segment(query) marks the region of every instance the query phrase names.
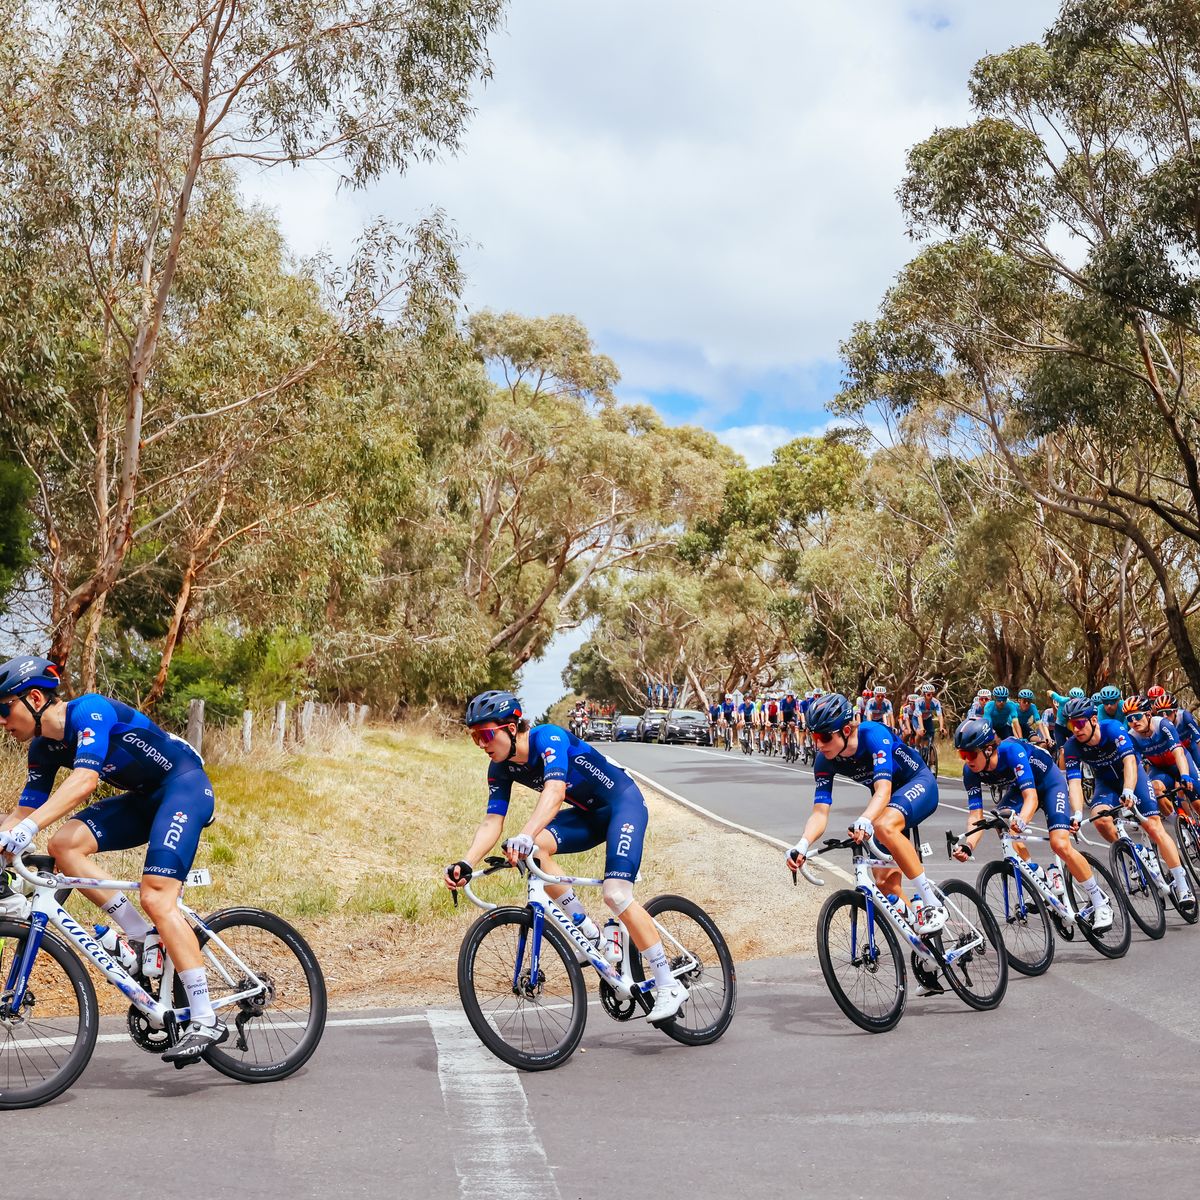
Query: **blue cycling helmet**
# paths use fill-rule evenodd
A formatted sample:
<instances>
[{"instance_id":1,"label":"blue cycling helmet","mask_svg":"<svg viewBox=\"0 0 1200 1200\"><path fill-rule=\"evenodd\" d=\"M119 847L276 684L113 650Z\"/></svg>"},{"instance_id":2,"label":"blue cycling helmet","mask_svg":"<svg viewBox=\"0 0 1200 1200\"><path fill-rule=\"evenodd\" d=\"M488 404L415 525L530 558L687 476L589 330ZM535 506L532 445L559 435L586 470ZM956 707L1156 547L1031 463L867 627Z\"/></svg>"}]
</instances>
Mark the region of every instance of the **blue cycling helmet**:
<instances>
[{"instance_id":1,"label":"blue cycling helmet","mask_svg":"<svg viewBox=\"0 0 1200 1200\"><path fill-rule=\"evenodd\" d=\"M1072 696L1068 701L1065 707L1064 714L1068 723L1074 720L1094 717L1096 713L1096 705L1090 698L1081 694L1077 696Z\"/></svg>"},{"instance_id":2,"label":"blue cycling helmet","mask_svg":"<svg viewBox=\"0 0 1200 1200\"><path fill-rule=\"evenodd\" d=\"M1085 698L1086 694L1083 688L1079 687L1072 687L1068 693L1068 699L1081 699Z\"/></svg>"},{"instance_id":3,"label":"blue cycling helmet","mask_svg":"<svg viewBox=\"0 0 1200 1200\"><path fill-rule=\"evenodd\" d=\"M990 722L981 718L967 718L957 728L954 735L954 743L957 750L975 751L985 749L997 740L996 732Z\"/></svg>"},{"instance_id":4,"label":"blue cycling helmet","mask_svg":"<svg viewBox=\"0 0 1200 1200\"><path fill-rule=\"evenodd\" d=\"M1007 702L1009 698L1009 689L1003 685L998 685L992 689L992 699L1001 704Z\"/></svg>"},{"instance_id":5,"label":"blue cycling helmet","mask_svg":"<svg viewBox=\"0 0 1200 1200\"><path fill-rule=\"evenodd\" d=\"M1110 684L1102 688L1096 695L1096 699L1102 704L1120 703L1122 695L1119 689L1115 686Z\"/></svg>"},{"instance_id":6,"label":"blue cycling helmet","mask_svg":"<svg viewBox=\"0 0 1200 1200\"><path fill-rule=\"evenodd\" d=\"M1035 701L1035 694L1032 689L1024 688L1018 692L1018 700Z\"/></svg>"},{"instance_id":7,"label":"blue cycling helmet","mask_svg":"<svg viewBox=\"0 0 1200 1200\"><path fill-rule=\"evenodd\" d=\"M28 656L22 656L8 661L0 665L0 696L19 695L36 688L46 691L52 691L58 688L60 681L59 669L51 660Z\"/></svg>"},{"instance_id":8,"label":"blue cycling helmet","mask_svg":"<svg viewBox=\"0 0 1200 1200\"><path fill-rule=\"evenodd\" d=\"M522 716L521 704L516 696L507 691L491 690L476 695L467 706L465 724L471 727L489 722L504 723L519 720Z\"/></svg>"},{"instance_id":9,"label":"blue cycling helmet","mask_svg":"<svg viewBox=\"0 0 1200 1200\"><path fill-rule=\"evenodd\" d=\"M852 723L852 708L846 697L837 693L829 693L816 700L811 704L807 714L807 724L809 730L816 733L831 732L842 729L846 725Z\"/></svg>"}]
</instances>

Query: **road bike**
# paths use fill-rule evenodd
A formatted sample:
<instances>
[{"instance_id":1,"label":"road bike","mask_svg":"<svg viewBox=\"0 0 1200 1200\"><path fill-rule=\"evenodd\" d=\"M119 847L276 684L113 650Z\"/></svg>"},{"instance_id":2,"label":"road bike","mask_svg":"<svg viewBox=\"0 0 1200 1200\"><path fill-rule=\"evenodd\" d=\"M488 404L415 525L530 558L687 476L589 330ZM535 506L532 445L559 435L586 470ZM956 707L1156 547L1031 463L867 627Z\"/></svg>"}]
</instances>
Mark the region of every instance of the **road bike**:
<instances>
[{"instance_id":1,"label":"road bike","mask_svg":"<svg viewBox=\"0 0 1200 1200\"><path fill-rule=\"evenodd\" d=\"M471 884L510 867L505 857L493 856L463 889L471 902L485 911L466 932L458 958L458 986L465 1013L484 1046L507 1064L530 1072L557 1067L573 1054L583 1035L588 1009L583 967L589 963L600 976L600 1000L606 1014L620 1023L645 1016L653 1006L653 979L622 923L615 923L620 960L611 963L600 945L586 938L568 914L551 899L544 885L602 886L603 879L549 876L530 854L516 868L526 880L527 900L524 906L492 904L475 894ZM714 920L698 904L678 895L659 895L645 905L660 935L674 976L688 988L689 998L676 1016L657 1025L669 1038L696 1047L718 1041L732 1021L736 1004L736 973L728 947Z\"/></svg>"},{"instance_id":2,"label":"road bike","mask_svg":"<svg viewBox=\"0 0 1200 1200\"><path fill-rule=\"evenodd\" d=\"M158 1055L177 1042L190 1016L185 992L165 948L162 978L153 981L131 974L62 906L73 888L137 891L141 883L69 877L55 873L51 857L16 855L10 869L22 905L5 904L10 913L0 923L0 1110L41 1106L66 1091L83 1073L95 1048L99 1024L95 987L79 958L86 960L130 1001L125 1027L135 1045ZM244 1083L279 1081L299 1070L314 1053L323 1034L327 1008L326 988L319 963L301 935L279 916L250 907L227 908L202 919L180 896L179 908L196 933L205 960L214 1010L230 1024L229 1040L204 1052L202 1058L218 1072ZM186 882L194 887L211 883L208 870L191 871Z\"/></svg>"},{"instance_id":3,"label":"road bike","mask_svg":"<svg viewBox=\"0 0 1200 1200\"><path fill-rule=\"evenodd\" d=\"M1015 971L1031 977L1044 973L1053 962L1056 946L1054 928L1063 940L1072 941L1077 928L1088 942L1106 958L1120 958L1128 951L1132 933L1120 892L1110 873L1091 854L1083 853L1111 906L1114 924L1102 933L1092 928L1093 906L1057 854L1051 867L1062 884L1061 892L1052 886L1049 878L1016 853L1016 842L1035 843L1049 840L1026 833L1018 839L1011 831L1012 810L1002 806L995 808L969 831L996 830L1002 844L1002 857L984 864L975 886L1001 929L1009 963ZM969 849L965 835L957 839L949 829L946 836L949 857L956 848Z\"/></svg>"},{"instance_id":4,"label":"road bike","mask_svg":"<svg viewBox=\"0 0 1200 1200\"><path fill-rule=\"evenodd\" d=\"M1087 822L1093 822L1108 817L1112 819L1118 838L1110 847L1111 869L1133 919L1147 937L1157 940L1164 936L1167 928L1165 906L1168 898L1187 924L1195 924L1200 917L1197 904L1194 900L1184 909L1168 881L1157 850L1149 841L1136 841L1129 835L1127 823L1132 822L1145 831L1146 820L1134 804L1128 808L1118 807L1105 809L1088 817Z\"/></svg>"},{"instance_id":5,"label":"road bike","mask_svg":"<svg viewBox=\"0 0 1200 1200\"><path fill-rule=\"evenodd\" d=\"M786 727L785 762L790 764L798 762L800 756L800 747L799 740L794 722L789 722Z\"/></svg>"},{"instance_id":6,"label":"road bike","mask_svg":"<svg viewBox=\"0 0 1200 1200\"><path fill-rule=\"evenodd\" d=\"M947 922L941 931L921 936L902 898L883 894L872 874L873 868L895 868L895 863L872 838L861 844L849 839L830 839L798 869L808 882L821 887L825 882L810 869L812 860L832 850L851 849L855 887L837 891L825 902L818 917L816 941L821 968L830 992L845 1015L862 1029L875 1034L893 1029L903 1017L907 998L907 969L901 946L906 946L917 982L929 993L942 992L938 973L967 1005L982 1012L999 1006L1007 989L1008 963L1000 930L975 888L963 881L953 879L932 887L947 911Z\"/></svg>"},{"instance_id":7,"label":"road bike","mask_svg":"<svg viewBox=\"0 0 1200 1200\"><path fill-rule=\"evenodd\" d=\"M751 730L744 722L739 728L739 740L743 753L748 756L753 754L753 744Z\"/></svg>"},{"instance_id":8,"label":"road bike","mask_svg":"<svg viewBox=\"0 0 1200 1200\"><path fill-rule=\"evenodd\" d=\"M723 743L725 751L730 751L732 747L732 730L729 723L725 722L723 726Z\"/></svg>"}]
</instances>

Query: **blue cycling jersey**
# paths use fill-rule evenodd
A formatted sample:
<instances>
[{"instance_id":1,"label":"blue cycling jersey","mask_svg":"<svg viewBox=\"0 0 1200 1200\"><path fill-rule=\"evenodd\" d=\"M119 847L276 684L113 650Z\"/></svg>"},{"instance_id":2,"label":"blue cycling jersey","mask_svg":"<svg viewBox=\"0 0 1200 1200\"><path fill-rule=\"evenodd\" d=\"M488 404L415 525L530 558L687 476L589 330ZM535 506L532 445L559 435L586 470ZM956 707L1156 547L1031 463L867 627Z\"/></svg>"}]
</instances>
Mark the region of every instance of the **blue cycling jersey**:
<instances>
[{"instance_id":1,"label":"blue cycling jersey","mask_svg":"<svg viewBox=\"0 0 1200 1200\"><path fill-rule=\"evenodd\" d=\"M881 780L890 780L897 791L910 782L916 775L929 772L924 762L917 753L895 738L891 730L881 723L863 720L858 727L858 748L854 757L828 757L818 751L814 766L815 788L814 803L831 804L834 776L845 776L869 788Z\"/></svg>"},{"instance_id":2,"label":"blue cycling jersey","mask_svg":"<svg viewBox=\"0 0 1200 1200\"><path fill-rule=\"evenodd\" d=\"M996 764L993 768L978 772L964 765L963 780L967 792L968 808L973 811L983 809L982 788L983 783L1022 793L1026 788L1034 788L1043 804L1058 792L1065 792L1066 782L1054 759L1039 747L1031 746L1020 740L1010 738L999 743L996 749Z\"/></svg>"},{"instance_id":3,"label":"blue cycling jersey","mask_svg":"<svg viewBox=\"0 0 1200 1200\"><path fill-rule=\"evenodd\" d=\"M793 697L790 699L786 697L780 701L780 708L782 713L785 718L794 717L799 709L803 710L803 706L798 704L797 700Z\"/></svg>"},{"instance_id":4,"label":"blue cycling jersey","mask_svg":"<svg viewBox=\"0 0 1200 1200\"><path fill-rule=\"evenodd\" d=\"M1165 718L1151 718L1149 735L1144 737L1132 729L1128 730L1128 735L1142 758L1155 767L1175 767L1175 750L1181 747L1182 743L1175 725Z\"/></svg>"},{"instance_id":5,"label":"blue cycling jersey","mask_svg":"<svg viewBox=\"0 0 1200 1200\"><path fill-rule=\"evenodd\" d=\"M547 724L534 727L529 733L529 758L527 762L490 763L488 770L489 797L487 807L488 814L506 815L514 782L540 792L547 782L558 780L566 782L566 801L576 807L588 811L607 807L627 788L636 786L624 770L590 745L558 726Z\"/></svg>"},{"instance_id":6,"label":"blue cycling jersey","mask_svg":"<svg viewBox=\"0 0 1200 1200\"><path fill-rule=\"evenodd\" d=\"M27 779L19 804L32 808L39 807L49 796L60 768L85 768L96 772L102 781L131 792L148 793L158 788L167 778L179 776L202 767L202 759L186 741L164 731L143 714L122 702L89 692L67 701L64 736L59 740L36 736L29 745Z\"/></svg>"},{"instance_id":7,"label":"blue cycling jersey","mask_svg":"<svg viewBox=\"0 0 1200 1200\"><path fill-rule=\"evenodd\" d=\"M1052 691L1051 696L1055 706L1055 710L1054 723L1064 728L1069 728L1068 722L1066 716L1066 707L1069 701L1069 697L1061 696L1057 693Z\"/></svg>"},{"instance_id":8,"label":"blue cycling jersey","mask_svg":"<svg viewBox=\"0 0 1200 1200\"><path fill-rule=\"evenodd\" d=\"M734 703L730 700L723 702L722 709L723 715L727 718L732 716L734 712Z\"/></svg>"},{"instance_id":9,"label":"blue cycling jersey","mask_svg":"<svg viewBox=\"0 0 1200 1200\"><path fill-rule=\"evenodd\" d=\"M1119 722L1103 719L1099 723L1100 737L1095 746L1082 745L1073 735L1063 744L1067 779L1082 780L1081 763L1085 761L1091 766L1097 785L1106 784L1109 788L1124 789L1123 763L1126 758L1137 757L1137 752L1128 732ZM1140 764L1138 775L1142 775Z\"/></svg>"},{"instance_id":10,"label":"blue cycling jersey","mask_svg":"<svg viewBox=\"0 0 1200 1200\"><path fill-rule=\"evenodd\" d=\"M1174 722L1181 744L1187 749L1192 749L1194 743L1196 749L1200 749L1200 724L1190 711L1182 709L1177 709Z\"/></svg>"},{"instance_id":11,"label":"blue cycling jersey","mask_svg":"<svg viewBox=\"0 0 1200 1200\"><path fill-rule=\"evenodd\" d=\"M755 706L754 702L748 701L743 701L739 710L742 717L748 720L754 715L755 710Z\"/></svg>"},{"instance_id":12,"label":"blue cycling jersey","mask_svg":"<svg viewBox=\"0 0 1200 1200\"><path fill-rule=\"evenodd\" d=\"M881 722L883 717L893 712L893 707L890 701L885 698L880 700L872 699L867 702L864 711L865 719L872 722Z\"/></svg>"},{"instance_id":13,"label":"blue cycling jersey","mask_svg":"<svg viewBox=\"0 0 1200 1200\"><path fill-rule=\"evenodd\" d=\"M709 715L711 720L714 721L718 720L722 712L721 706L718 704L711 704L708 709Z\"/></svg>"},{"instance_id":14,"label":"blue cycling jersey","mask_svg":"<svg viewBox=\"0 0 1200 1200\"><path fill-rule=\"evenodd\" d=\"M807 714L812 701L808 698L804 698L799 705L799 711L803 714Z\"/></svg>"},{"instance_id":15,"label":"blue cycling jersey","mask_svg":"<svg viewBox=\"0 0 1200 1200\"><path fill-rule=\"evenodd\" d=\"M992 726L1001 738L1012 737L1012 721L1019 718L1019 709L1017 704L1010 700L998 704L993 700L989 700L984 707L983 716Z\"/></svg>"},{"instance_id":16,"label":"blue cycling jersey","mask_svg":"<svg viewBox=\"0 0 1200 1200\"><path fill-rule=\"evenodd\" d=\"M1023 710L1018 706L1017 719L1022 737L1027 740L1032 737L1038 732L1037 727L1039 720L1039 714L1036 708L1031 703L1028 708Z\"/></svg>"}]
</instances>

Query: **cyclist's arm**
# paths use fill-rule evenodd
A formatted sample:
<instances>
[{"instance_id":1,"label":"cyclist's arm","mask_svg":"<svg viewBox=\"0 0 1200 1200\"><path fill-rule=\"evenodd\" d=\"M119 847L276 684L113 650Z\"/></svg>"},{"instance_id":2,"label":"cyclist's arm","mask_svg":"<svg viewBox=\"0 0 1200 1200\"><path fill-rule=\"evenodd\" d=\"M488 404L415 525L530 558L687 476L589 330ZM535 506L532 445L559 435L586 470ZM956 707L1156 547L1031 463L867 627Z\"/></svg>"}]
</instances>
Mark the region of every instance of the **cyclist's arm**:
<instances>
[{"instance_id":1,"label":"cyclist's arm","mask_svg":"<svg viewBox=\"0 0 1200 1200\"><path fill-rule=\"evenodd\" d=\"M814 803L812 812L804 828L803 839L811 845L824 834L828 824L830 809L830 805L826 803Z\"/></svg>"},{"instance_id":2,"label":"cyclist's arm","mask_svg":"<svg viewBox=\"0 0 1200 1200\"><path fill-rule=\"evenodd\" d=\"M566 799L566 784L564 780L554 779L545 781L534 810L521 832L535 839L553 819Z\"/></svg>"},{"instance_id":3,"label":"cyclist's arm","mask_svg":"<svg viewBox=\"0 0 1200 1200\"><path fill-rule=\"evenodd\" d=\"M1192 773L1187 754L1181 745L1176 745L1173 749L1173 755L1176 767L1182 777L1184 775L1191 777Z\"/></svg>"},{"instance_id":4,"label":"cyclist's arm","mask_svg":"<svg viewBox=\"0 0 1200 1200\"><path fill-rule=\"evenodd\" d=\"M880 779L875 782L871 798L862 816L873 823L881 816L889 804L893 790L891 779Z\"/></svg>"},{"instance_id":5,"label":"cyclist's arm","mask_svg":"<svg viewBox=\"0 0 1200 1200\"><path fill-rule=\"evenodd\" d=\"M495 846L503 833L504 815L488 813L480 824L471 845L463 859L476 867Z\"/></svg>"},{"instance_id":6,"label":"cyclist's arm","mask_svg":"<svg viewBox=\"0 0 1200 1200\"><path fill-rule=\"evenodd\" d=\"M1035 787L1027 786L1021 792L1023 803L1019 814L1020 820L1026 824L1031 822L1039 804L1039 798Z\"/></svg>"},{"instance_id":7,"label":"cyclist's arm","mask_svg":"<svg viewBox=\"0 0 1200 1200\"><path fill-rule=\"evenodd\" d=\"M34 807L20 804L18 804L11 812L0 820L0 832L6 831L12 828L22 820L30 815L35 811Z\"/></svg>"},{"instance_id":8,"label":"cyclist's arm","mask_svg":"<svg viewBox=\"0 0 1200 1200\"><path fill-rule=\"evenodd\" d=\"M31 817L41 831L78 808L94 793L100 779L99 773L88 768L77 767L43 804L32 809L25 809L23 815Z\"/></svg>"}]
</instances>

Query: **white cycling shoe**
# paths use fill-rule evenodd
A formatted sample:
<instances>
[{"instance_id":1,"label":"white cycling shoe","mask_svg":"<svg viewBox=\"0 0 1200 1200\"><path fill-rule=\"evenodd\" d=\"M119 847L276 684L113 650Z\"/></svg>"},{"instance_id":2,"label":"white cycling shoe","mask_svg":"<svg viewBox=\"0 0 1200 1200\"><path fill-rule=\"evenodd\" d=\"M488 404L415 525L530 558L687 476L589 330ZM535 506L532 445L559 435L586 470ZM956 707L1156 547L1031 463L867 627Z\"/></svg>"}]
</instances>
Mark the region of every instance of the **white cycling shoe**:
<instances>
[{"instance_id":1,"label":"white cycling shoe","mask_svg":"<svg viewBox=\"0 0 1200 1200\"><path fill-rule=\"evenodd\" d=\"M918 911L916 922L918 933L923 936L939 932L945 927L948 917L947 911L943 906L923 904Z\"/></svg>"},{"instance_id":2,"label":"white cycling shoe","mask_svg":"<svg viewBox=\"0 0 1200 1200\"><path fill-rule=\"evenodd\" d=\"M656 1024L674 1017L678 1014L689 996L688 990L682 983L675 981L670 986L655 989L655 1004L647 1016L649 1023Z\"/></svg>"},{"instance_id":3,"label":"white cycling shoe","mask_svg":"<svg viewBox=\"0 0 1200 1200\"><path fill-rule=\"evenodd\" d=\"M1108 931L1113 925L1114 916L1112 908L1108 902L1105 901L1094 906L1092 921L1092 929L1096 934Z\"/></svg>"}]
</instances>

